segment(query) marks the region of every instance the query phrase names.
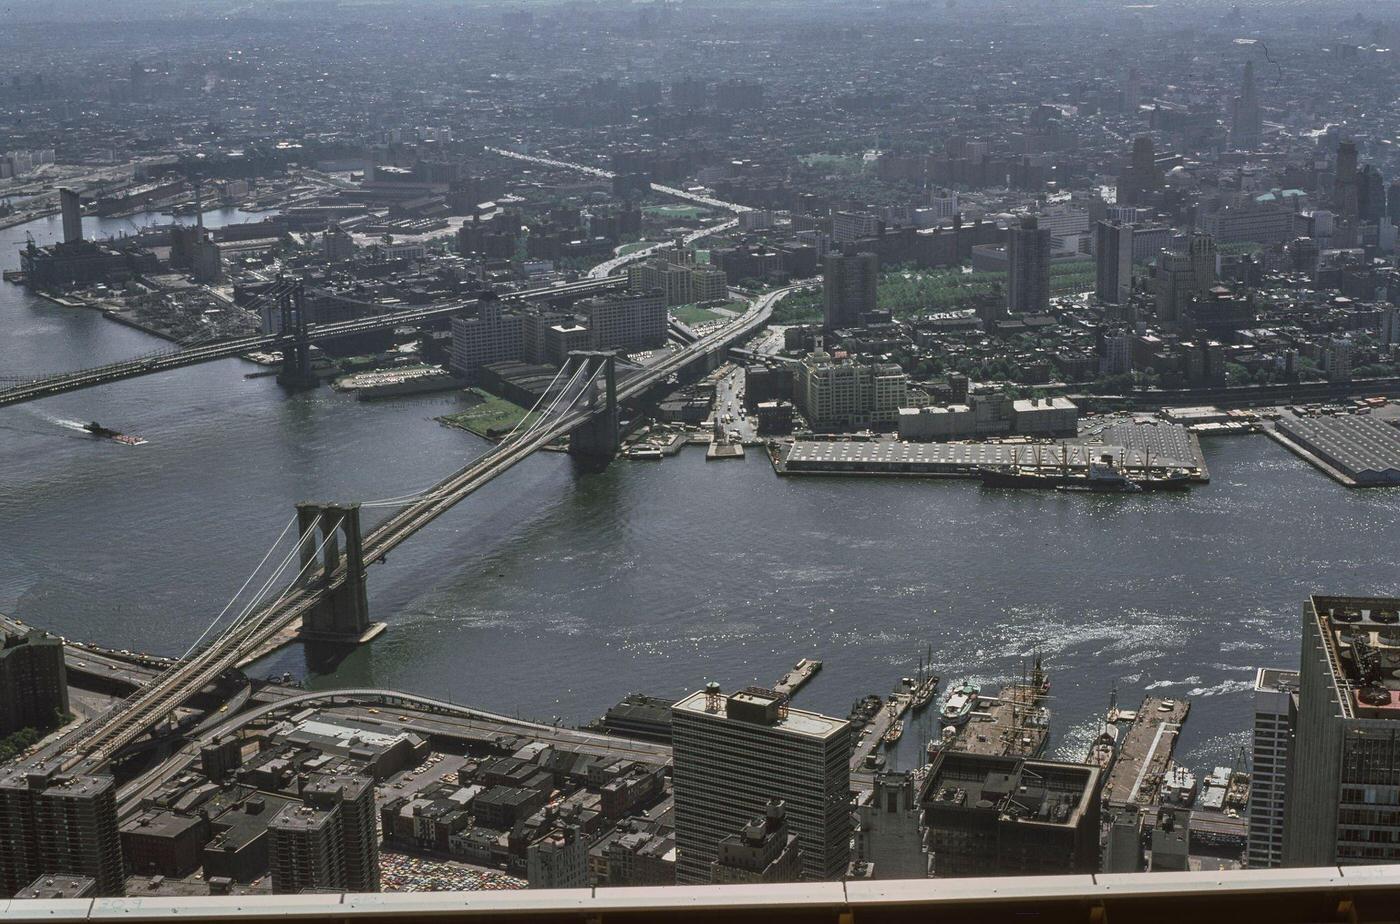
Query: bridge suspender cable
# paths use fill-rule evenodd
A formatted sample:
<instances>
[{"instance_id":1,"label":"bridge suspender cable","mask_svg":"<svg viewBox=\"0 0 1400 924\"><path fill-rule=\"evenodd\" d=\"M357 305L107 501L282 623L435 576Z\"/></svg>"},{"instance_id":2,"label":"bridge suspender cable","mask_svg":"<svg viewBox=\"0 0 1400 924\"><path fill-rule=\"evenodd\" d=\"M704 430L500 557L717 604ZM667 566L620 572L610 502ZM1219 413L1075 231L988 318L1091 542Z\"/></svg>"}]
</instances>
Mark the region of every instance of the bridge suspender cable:
<instances>
[{"instance_id":1,"label":"bridge suspender cable","mask_svg":"<svg viewBox=\"0 0 1400 924\"><path fill-rule=\"evenodd\" d=\"M296 524L297 518L293 516L242 585L210 624L181 657L182 660L190 655L221 620L253 580L291 529Z\"/></svg>"}]
</instances>

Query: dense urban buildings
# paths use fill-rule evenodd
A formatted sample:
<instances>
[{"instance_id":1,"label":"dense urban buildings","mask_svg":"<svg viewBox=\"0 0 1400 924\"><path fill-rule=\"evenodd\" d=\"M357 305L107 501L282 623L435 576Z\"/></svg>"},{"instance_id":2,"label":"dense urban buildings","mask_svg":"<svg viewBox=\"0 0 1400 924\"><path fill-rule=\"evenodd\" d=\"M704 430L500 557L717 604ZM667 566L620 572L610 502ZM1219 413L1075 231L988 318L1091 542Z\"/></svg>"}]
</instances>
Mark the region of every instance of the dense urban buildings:
<instances>
[{"instance_id":1,"label":"dense urban buildings","mask_svg":"<svg viewBox=\"0 0 1400 924\"><path fill-rule=\"evenodd\" d=\"M1348 0L1116 3L560 2L243 3L134 0L116 9L61 0L7 9L0 53L0 608L0 705L0 900L119 897L183 912L185 899L381 909L380 891L492 891L439 906L516 910L506 890L579 889L561 901L519 894L521 910L666 901L617 888L794 883L782 896L840 895L834 916L869 918L860 896L897 897L912 918L953 912L959 896L1013 893L991 877L1075 873L1076 914L1126 918L1113 903L1198 886L1241 919L1394 914L1377 897L1396 871L1335 868L1400 862L1396 729L1400 620L1393 590L1400 478L1400 21L1389 5ZM1057 886L1025 900L1053 918ZM982 876L957 887L908 880Z\"/></svg>"}]
</instances>

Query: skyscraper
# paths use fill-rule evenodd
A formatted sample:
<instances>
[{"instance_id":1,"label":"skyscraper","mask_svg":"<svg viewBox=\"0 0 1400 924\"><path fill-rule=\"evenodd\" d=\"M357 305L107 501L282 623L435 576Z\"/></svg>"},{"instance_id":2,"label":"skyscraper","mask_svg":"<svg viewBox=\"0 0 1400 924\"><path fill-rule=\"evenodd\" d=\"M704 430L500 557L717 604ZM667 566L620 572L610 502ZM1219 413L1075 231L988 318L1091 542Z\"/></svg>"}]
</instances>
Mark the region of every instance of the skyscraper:
<instances>
[{"instance_id":1,"label":"skyscraper","mask_svg":"<svg viewBox=\"0 0 1400 924\"><path fill-rule=\"evenodd\" d=\"M1156 165L1155 149L1151 136L1145 134L1135 137L1129 163L1124 166L1120 172L1117 190L1117 204L1121 206L1136 206L1148 203L1162 185L1162 177Z\"/></svg>"},{"instance_id":2,"label":"skyscraper","mask_svg":"<svg viewBox=\"0 0 1400 924\"><path fill-rule=\"evenodd\" d=\"M725 696L713 682L704 690L691 694L673 706L673 770L678 884L710 883L720 840L742 830L754 816L764 816L771 799L783 800L788 827L796 834L802 857L802 879L834 880L844 875L849 859L850 822L849 795L852 739L850 722L788 707L787 696L753 687Z\"/></svg>"},{"instance_id":3,"label":"skyscraper","mask_svg":"<svg viewBox=\"0 0 1400 924\"><path fill-rule=\"evenodd\" d=\"M859 326L864 322L865 316L877 309L878 269L878 256L873 253L856 253L852 254L830 253L824 261L824 328L829 331Z\"/></svg>"},{"instance_id":4,"label":"skyscraper","mask_svg":"<svg viewBox=\"0 0 1400 924\"><path fill-rule=\"evenodd\" d=\"M1302 652L1295 734L1287 756L1282 864L1289 867L1400 863L1400 707L1400 683L1390 668L1400 656L1396 625L1400 620L1400 599L1313 596L1304 603Z\"/></svg>"},{"instance_id":5,"label":"skyscraper","mask_svg":"<svg viewBox=\"0 0 1400 924\"><path fill-rule=\"evenodd\" d=\"M62 775L56 764L11 765L0 770L0 895L10 896L45 873L87 876L95 880L97 895L120 896L123 882L123 863L116 814L115 780L108 776Z\"/></svg>"},{"instance_id":6,"label":"skyscraper","mask_svg":"<svg viewBox=\"0 0 1400 924\"><path fill-rule=\"evenodd\" d=\"M1240 95L1234 98L1230 134L1231 146L1238 150L1250 150L1258 146L1262 133L1262 117L1256 90L1253 62L1247 61L1244 68Z\"/></svg>"},{"instance_id":7,"label":"skyscraper","mask_svg":"<svg viewBox=\"0 0 1400 924\"><path fill-rule=\"evenodd\" d=\"M1051 244L1050 229L1040 229L1036 215L1024 215L1019 226L1008 230L1008 270L1007 303L1009 312L1022 314L1042 312L1048 308L1049 296L1049 271Z\"/></svg>"},{"instance_id":8,"label":"skyscraper","mask_svg":"<svg viewBox=\"0 0 1400 924\"><path fill-rule=\"evenodd\" d=\"M1351 141L1342 141L1338 146L1336 158L1333 197L1333 206L1339 218L1344 221L1355 222L1359 214L1358 155L1355 143Z\"/></svg>"},{"instance_id":9,"label":"skyscraper","mask_svg":"<svg viewBox=\"0 0 1400 924\"><path fill-rule=\"evenodd\" d=\"M1172 250L1164 251L1158 257L1156 280L1156 313L1159 323L1175 326L1185 322L1188 308L1193 300L1207 293L1216 281L1216 247L1214 239L1208 234L1196 232L1188 239L1179 238Z\"/></svg>"},{"instance_id":10,"label":"skyscraper","mask_svg":"<svg viewBox=\"0 0 1400 924\"><path fill-rule=\"evenodd\" d=\"M1132 287L1133 226L1116 222L1100 221L1095 224L1095 295L1100 302L1108 304L1123 304L1128 300Z\"/></svg>"},{"instance_id":11,"label":"skyscraper","mask_svg":"<svg viewBox=\"0 0 1400 924\"><path fill-rule=\"evenodd\" d=\"M1252 868L1277 867L1281 864L1288 747L1291 735L1290 717L1299 679L1298 671L1262 668L1257 671L1254 687L1253 765L1248 812L1248 865Z\"/></svg>"},{"instance_id":12,"label":"skyscraper","mask_svg":"<svg viewBox=\"0 0 1400 924\"><path fill-rule=\"evenodd\" d=\"M64 187L59 190L60 196L63 237L64 243L72 244L82 240L81 209L79 193L72 189Z\"/></svg>"}]
</instances>

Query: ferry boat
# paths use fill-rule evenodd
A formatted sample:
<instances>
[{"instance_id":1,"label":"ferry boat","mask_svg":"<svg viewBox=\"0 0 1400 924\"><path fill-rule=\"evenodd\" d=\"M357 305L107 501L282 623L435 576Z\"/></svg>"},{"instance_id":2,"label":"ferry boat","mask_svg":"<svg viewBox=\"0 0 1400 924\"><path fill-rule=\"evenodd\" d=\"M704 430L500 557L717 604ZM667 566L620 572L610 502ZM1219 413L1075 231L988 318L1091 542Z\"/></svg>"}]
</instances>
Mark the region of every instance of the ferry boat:
<instances>
[{"instance_id":1,"label":"ferry boat","mask_svg":"<svg viewBox=\"0 0 1400 924\"><path fill-rule=\"evenodd\" d=\"M941 725L958 727L966 723L976 706L980 691L980 687L966 680L950 689L940 712Z\"/></svg>"},{"instance_id":2,"label":"ferry boat","mask_svg":"<svg viewBox=\"0 0 1400 924\"><path fill-rule=\"evenodd\" d=\"M83 425L82 429L90 434L99 438L103 438L127 445L143 445L146 441L142 438L117 432L94 421Z\"/></svg>"}]
</instances>

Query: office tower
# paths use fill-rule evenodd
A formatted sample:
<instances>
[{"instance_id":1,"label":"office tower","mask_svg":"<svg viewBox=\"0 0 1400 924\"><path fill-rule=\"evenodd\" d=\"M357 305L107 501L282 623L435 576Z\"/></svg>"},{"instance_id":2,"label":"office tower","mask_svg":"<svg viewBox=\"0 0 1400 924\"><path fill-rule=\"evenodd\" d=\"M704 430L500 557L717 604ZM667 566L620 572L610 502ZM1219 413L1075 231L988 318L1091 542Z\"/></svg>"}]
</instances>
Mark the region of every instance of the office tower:
<instances>
[{"instance_id":1,"label":"office tower","mask_svg":"<svg viewBox=\"0 0 1400 924\"><path fill-rule=\"evenodd\" d=\"M753 687L725 696L715 682L673 705L673 774L678 884L709 883L720 840L741 830L755 815L765 815L769 800L783 800L787 823L795 835L802 855L802 879L831 881L844 875L849 861L850 820L849 797L852 738L850 722L788 707L787 696Z\"/></svg>"},{"instance_id":2,"label":"office tower","mask_svg":"<svg viewBox=\"0 0 1400 924\"><path fill-rule=\"evenodd\" d=\"M0 895L10 896L42 875L61 874L91 877L95 881L97 894L107 896L121 895L123 880L123 862L116 813L115 781L107 776L64 775L55 764L11 765L0 770Z\"/></svg>"},{"instance_id":3,"label":"office tower","mask_svg":"<svg viewBox=\"0 0 1400 924\"><path fill-rule=\"evenodd\" d=\"M1100 792L1104 774L1097 766L944 750L932 765L921 796L931 872L936 878L1027 874L1094 873L1099 867Z\"/></svg>"},{"instance_id":4,"label":"office tower","mask_svg":"<svg viewBox=\"0 0 1400 924\"><path fill-rule=\"evenodd\" d=\"M1338 145L1335 167L1333 198L1333 206L1339 217L1345 222L1355 222L1359 214L1358 167L1358 155L1355 143L1351 141L1343 141Z\"/></svg>"},{"instance_id":5,"label":"office tower","mask_svg":"<svg viewBox=\"0 0 1400 924\"><path fill-rule=\"evenodd\" d=\"M1258 145L1262 134L1262 116L1258 100L1252 61L1247 61L1244 68L1240 95L1234 98L1230 134L1231 146L1238 150L1251 150Z\"/></svg>"},{"instance_id":6,"label":"office tower","mask_svg":"<svg viewBox=\"0 0 1400 924\"><path fill-rule=\"evenodd\" d=\"M1135 67L1131 67L1127 70L1122 92L1122 107L1130 116L1135 113L1140 103L1141 91L1141 84L1139 72Z\"/></svg>"},{"instance_id":7,"label":"office tower","mask_svg":"<svg viewBox=\"0 0 1400 924\"><path fill-rule=\"evenodd\" d=\"M1262 668L1257 671L1254 688L1253 764L1248 811L1248 867L1253 868L1277 867L1281 865L1287 756L1291 735L1290 718L1299 681L1298 671Z\"/></svg>"},{"instance_id":8,"label":"office tower","mask_svg":"<svg viewBox=\"0 0 1400 924\"><path fill-rule=\"evenodd\" d=\"M1190 259L1196 295L1205 295L1217 282L1217 248L1215 239L1209 234L1194 231L1189 241L1187 253Z\"/></svg>"},{"instance_id":9,"label":"office tower","mask_svg":"<svg viewBox=\"0 0 1400 924\"><path fill-rule=\"evenodd\" d=\"M296 802L286 804L268 824L269 860L272 893L295 894L310 889L339 888L344 869L341 815L337 809L320 809Z\"/></svg>"},{"instance_id":10,"label":"office tower","mask_svg":"<svg viewBox=\"0 0 1400 924\"><path fill-rule=\"evenodd\" d=\"M824 261L824 328L829 331L861 326L866 316L877 309L878 276L879 264L877 255L873 253L830 253Z\"/></svg>"},{"instance_id":11,"label":"office tower","mask_svg":"<svg viewBox=\"0 0 1400 924\"><path fill-rule=\"evenodd\" d=\"M69 704L63 646L61 639L36 630L11 635L0 630L0 738L27 727L41 731L56 726L68 712Z\"/></svg>"},{"instance_id":12,"label":"office tower","mask_svg":"<svg viewBox=\"0 0 1400 924\"><path fill-rule=\"evenodd\" d=\"M367 776L326 774L312 777L302 789L302 798L307 804L326 811L338 811L340 817L342 868L340 878L332 885L350 892L379 892L379 848L377 832L374 781Z\"/></svg>"},{"instance_id":13,"label":"office tower","mask_svg":"<svg viewBox=\"0 0 1400 924\"><path fill-rule=\"evenodd\" d=\"M1386 189L1383 176L1375 166L1367 164L1359 171L1357 180L1358 214L1359 219L1364 222L1378 222L1387 215Z\"/></svg>"},{"instance_id":14,"label":"office tower","mask_svg":"<svg viewBox=\"0 0 1400 924\"><path fill-rule=\"evenodd\" d=\"M82 240L81 208L79 192L65 187L59 189L60 195L63 237L64 243L71 244Z\"/></svg>"},{"instance_id":15,"label":"office tower","mask_svg":"<svg viewBox=\"0 0 1400 924\"><path fill-rule=\"evenodd\" d=\"M1134 230L1131 225L1105 221L1095 223L1095 295L1101 303L1120 305L1128 300L1132 287L1132 262L1134 246Z\"/></svg>"},{"instance_id":16,"label":"office tower","mask_svg":"<svg viewBox=\"0 0 1400 924\"><path fill-rule=\"evenodd\" d=\"M1038 218L1033 215L1022 216L1019 226L1008 229L1008 270L1007 307L1010 312L1024 314L1042 312L1048 308L1049 296L1049 272L1051 241L1050 231L1039 227Z\"/></svg>"},{"instance_id":17,"label":"office tower","mask_svg":"<svg viewBox=\"0 0 1400 924\"><path fill-rule=\"evenodd\" d=\"M1154 145L1151 136L1143 134L1135 137L1129 163L1120 172L1117 193L1117 204L1123 206L1136 206L1146 204L1161 187L1162 177L1156 166Z\"/></svg>"},{"instance_id":18,"label":"office tower","mask_svg":"<svg viewBox=\"0 0 1400 924\"><path fill-rule=\"evenodd\" d=\"M722 838L718 843L717 857L711 867L711 881L718 884L796 882L802 874L802 860L797 838L788 828L784 803L775 800L769 802L764 815L755 816L740 831Z\"/></svg>"},{"instance_id":19,"label":"office tower","mask_svg":"<svg viewBox=\"0 0 1400 924\"><path fill-rule=\"evenodd\" d=\"M1313 596L1303 605L1303 641L1294 737L1287 756L1282 864L1289 867L1400 863L1400 734L1400 682L1392 669L1400 654L1397 626L1400 621L1400 599Z\"/></svg>"},{"instance_id":20,"label":"office tower","mask_svg":"<svg viewBox=\"0 0 1400 924\"><path fill-rule=\"evenodd\" d=\"M859 827L857 835L858 857L872 865L871 876L876 879L924 878L928 876L928 859L922 843L921 815L914 781L908 773L878 772L874 779L872 789L862 797L858 807Z\"/></svg>"}]
</instances>

